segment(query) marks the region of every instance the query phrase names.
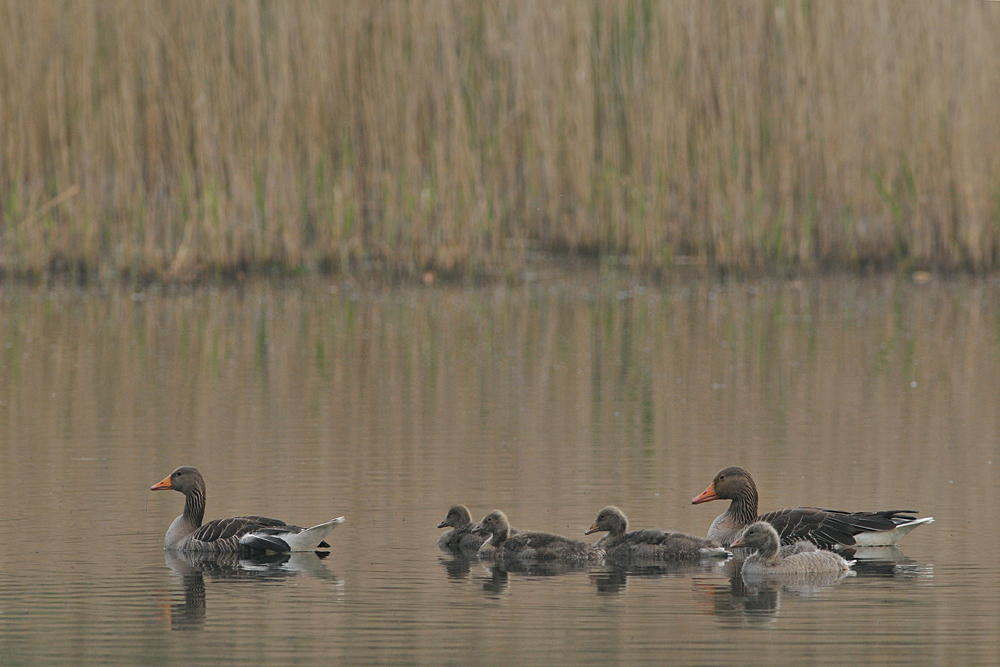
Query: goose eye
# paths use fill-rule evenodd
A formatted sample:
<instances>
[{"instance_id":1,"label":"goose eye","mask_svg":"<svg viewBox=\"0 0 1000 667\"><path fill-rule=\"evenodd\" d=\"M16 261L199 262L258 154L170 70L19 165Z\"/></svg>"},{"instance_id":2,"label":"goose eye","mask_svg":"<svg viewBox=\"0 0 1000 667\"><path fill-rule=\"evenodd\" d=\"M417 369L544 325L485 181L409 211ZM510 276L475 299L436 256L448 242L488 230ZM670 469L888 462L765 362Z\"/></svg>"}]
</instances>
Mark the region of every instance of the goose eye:
<instances>
[{"instance_id":1,"label":"goose eye","mask_svg":"<svg viewBox=\"0 0 1000 667\"><path fill-rule=\"evenodd\" d=\"M725 475L720 475L719 477L719 481L723 481L725 479Z\"/></svg>"}]
</instances>

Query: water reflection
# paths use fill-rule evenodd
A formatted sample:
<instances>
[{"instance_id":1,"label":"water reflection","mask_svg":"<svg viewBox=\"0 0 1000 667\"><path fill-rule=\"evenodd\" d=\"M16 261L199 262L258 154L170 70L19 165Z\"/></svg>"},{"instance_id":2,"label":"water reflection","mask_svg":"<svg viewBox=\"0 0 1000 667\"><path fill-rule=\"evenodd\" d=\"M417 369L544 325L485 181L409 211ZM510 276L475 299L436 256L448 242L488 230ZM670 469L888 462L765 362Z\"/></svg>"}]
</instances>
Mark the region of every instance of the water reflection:
<instances>
[{"instance_id":1,"label":"water reflection","mask_svg":"<svg viewBox=\"0 0 1000 667\"><path fill-rule=\"evenodd\" d=\"M439 557L439 562L444 568L448 579L458 581L464 580L469 578L473 564L478 564L478 557L463 555L459 553L455 553L450 556L443 556Z\"/></svg>"},{"instance_id":2,"label":"water reflection","mask_svg":"<svg viewBox=\"0 0 1000 667\"><path fill-rule=\"evenodd\" d=\"M449 556L441 556L438 561L444 569L448 580L461 581L470 579L475 568L477 574L474 578L489 598L508 594L511 575L527 577L553 577L578 573L589 572L595 567L590 563L553 560L536 561L526 560L515 560L495 562L461 554L453 554Z\"/></svg>"},{"instance_id":3,"label":"water reflection","mask_svg":"<svg viewBox=\"0 0 1000 667\"><path fill-rule=\"evenodd\" d=\"M595 586L597 594L603 596L615 596L624 594L627 589L629 579L651 579L671 577L684 577L696 574L704 574L720 568L724 562L717 559L698 562L633 562L626 565L607 563L602 567L593 569L590 573L591 583Z\"/></svg>"},{"instance_id":4,"label":"water reflection","mask_svg":"<svg viewBox=\"0 0 1000 667\"><path fill-rule=\"evenodd\" d=\"M481 587L487 598L498 598L508 593L509 581L509 575L508 571L501 567L493 566L484 566L488 576L481 578Z\"/></svg>"},{"instance_id":5,"label":"water reflection","mask_svg":"<svg viewBox=\"0 0 1000 667\"><path fill-rule=\"evenodd\" d=\"M172 604L169 611L171 628L175 630L201 629L204 625L206 616L206 579L230 582L236 581L273 582L301 575L308 575L340 585L339 579L321 561L328 556L328 552L302 552L278 554L256 554L244 558L236 554L183 552L165 549L164 555L167 566L182 581L185 601Z\"/></svg>"},{"instance_id":6,"label":"water reflection","mask_svg":"<svg viewBox=\"0 0 1000 667\"><path fill-rule=\"evenodd\" d=\"M483 590L487 597L496 597L509 594L509 589L511 577L554 577L581 573L589 571L592 566L587 563L560 561L544 561L540 562L520 561L510 561L496 562L480 561L486 576L479 578Z\"/></svg>"},{"instance_id":7,"label":"water reflection","mask_svg":"<svg viewBox=\"0 0 1000 667\"><path fill-rule=\"evenodd\" d=\"M701 594L701 607L705 613L716 616L723 622L746 620L766 620L777 615L783 593L795 595L804 593L808 588L814 593L819 589L839 583L844 578L841 574L819 575L795 575L755 577L742 575L743 559L733 558L721 568L725 576L724 582L716 579L694 577L694 590Z\"/></svg>"},{"instance_id":8,"label":"water reflection","mask_svg":"<svg viewBox=\"0 0 1000 667\"><path fill-rule=\"evenodd\" d=\"M865 558L859 555L852 568L859 579L890 579L900 582L916 582L933 578L934 565L927 563L919 563L904 555L898 548L892 547L878 549L878 551L886 550L882 553L874 554L865 549Z\"/></svg>"},{"instance_id":9,"label":"water reflection","mask_svg":"<svg viewBox=\"0 0 1000 667\"><path fill-rule=\"evenodd\" d=\"M776 588L793 595L806 596L814 595L821 589L835 585L848 578L857 574L852 571L846 572L817 572L786 574L768 574L750 573L742 574L744 584L747 591Z\"/></svg>"},{"instance_id":10,"label":"water reflection","mask_svg":"<svg viewBox=\"0 0 1000 667\"><path fill-rule=\"evenodd\" d=\"M652 579L673 577L677 578L706 573L720 569L723 562L716 559L706 559L700 562L675 562L665 563L661 561L638 562L622 565L609 562L598 564L552 560L546 561L521 560L497 562L457 554L450 557L441 556L438 561L444 569L448 579L456 581L469 580L475 569L486 574L475 578L487 594L494 596L509 593L510 575L530 577L554 577L563 575L586 574L599 596L616 596L626 593L630 578Z\"/></svg>"},{"instance_id":11,"label":"water reflection","mask_svg":"<svg viewBox=\"0 0 1000 667\"><path fill-rule=\"evenodd\" d=\"M474 653L481 664L646 664L668 655L678 663L828 664L865 659L882 664L995 663L1000 600L992 543L1000 523L1000 399L1000 282L951 282L917 287L888 280L815 280L796 288L785 283L669 284L620 297L609 283L572 282L511 287L366 290L297 283L150 292L141 302L110 290L0 288L0 501L8 527L60 525L63 539L49 545L51 556L11 548L0 584L0 662L27 664L210 662L225 644L229 660L263 665L331 661L348 664L451 665ZM720 568L700 570L606 568L541 577L447 556L438 561L435 526L457 498L480 512L503 505L517 525L578 537L606 501L627 508L634 523L703 535L715 513L690 506L691 495L729 461L754 471L771 508L812 499L840 507L916 507L939 521L906 537L903 555L858 559L857 575L804 597L793 590L749 587ZM313 577L255 576L239 568L177 571L163 567L162 534L178 509L145 493L154 473L188 460L226 480L211 502L217 517L261 510L278 516L325 517L333 505L350 516L326 564L351 584L338 589ZM169 629L185 625L209 629L195 642ZM779 632L755 633L757 619L776 619ZM884 653L883 636L905 637ZM851 637L830 651L830 637Z\"/></svg>"},{"instance_id":12,"label":"water reflection","mask_svg":"<svg viewBox=\"0 0 1000 667\"><path fill-rule=\"evenodd\" d=\"M813 597L827 589L857 580L868 578L907 580L913 581L932 576L932 566L917 564L897 547L858 548L852 555L855 559L848 573L813 573L782 575L758 575L742 573L743 557L740 549L735 550L737 555L715 571L724 574L724 579L701 576L693 577L693 587L700 595L700 606L705 613L716 616L724 623L736 620L766 619L777 615L783 595L800 598Z\"/></svg>"}]
</instances>

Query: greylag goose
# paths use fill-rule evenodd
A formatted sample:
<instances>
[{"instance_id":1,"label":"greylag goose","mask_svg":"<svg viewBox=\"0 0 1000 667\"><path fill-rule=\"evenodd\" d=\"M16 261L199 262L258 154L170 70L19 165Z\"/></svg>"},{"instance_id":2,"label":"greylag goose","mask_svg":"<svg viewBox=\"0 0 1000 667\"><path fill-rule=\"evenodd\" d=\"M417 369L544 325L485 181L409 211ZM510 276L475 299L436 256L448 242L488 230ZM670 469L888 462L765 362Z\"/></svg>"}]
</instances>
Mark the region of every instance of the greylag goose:
<instances>
[{"instance_id":1,"label":"greylag goose","mask_svg":"<svg viewBox=\"0 0 1000 667\"><path fill-rule=\"evenodd\" d=\"M340 517L307 529L287 524L280 520L257 516L243 516L215 520L202 524L206 503L205 483L202 475L196 467L182 466L173 471L169 476L151 487L151 491L166 490L177 490L186 496L184 512L173 521L165 536L165 548L173 550L224 553L237 553L243 551L269 551L281 553L316 550L330 546L322 540L345 518Z\"/></svg>"},{"instance_id":2,"label":"greylag goose","mask_svg":"<svg viewBox=\"0 0 1000 667\"><path fill-rule=\"evenodd\" d=\"M458 504L449 509L444 520L439 523L437 527L442 528L450 527L453 529L442 535L438 541L438 546L444 550L463 553L476 553L486 538L482 535L472 532L474 524L469 511L464 505Z\"/></svg>"},{"instance_id":3,"label":"greylag goose","mask_svg":"<svg viewBox=\"0 0 1000 667\"><path fill-rule=\"evenodd\" d=\"M512 535L506 514L499 510L495 510L488 514L473 528L474 532L489 535L478 551L480 558L501 561L524 560L559 560L569 562L578 562L601 559L603 551L599 548L585 542L573 540L554 534L522 530Z\"/></svg>"},{"instance_id":4,"label":"greylag goose","mask_svg":"<svg viewBox=\"0 0 1000 667\"><path fill-rule=\"evenodd\" d=\"M604 550L607 559L619 561L653 560L658 561L670 561L711 557L724 558L730 556L729 552L708 540L683 533L655 529L639 530L628 532L628 518L617 506L605 506L598 514L593 524L584 532L588 534L605 531L609 533L596 542L595 546Z\"/></svg>"},{"instance_id":5,"label":"greylag goose","mask_svg":"<svg viewBox=\"0 0 1000 667\"><path fill-rule=\"evenodd\" d=\"M732 546L742 529L758 520L770 523L777 531L782 542L788 544L805 540L827 549L838 549L844 546L891 546L916 527L933 521L932 517L916 519L912 510L896 510L852 513L836 510L807 507L781 509L758 516L758 495L756 486L749 472L738 466L729 466L720 471L706 490L692 500L692 505L727 498L732 501L728 509L713 521L706 537L724 546Z\"/></svg>"},{"instance_id":6,"label":"greylag goose","mask_svg":"<svg viewBox=\"0 0 1000 667\"><path fill-rule=\"evenodd\" d=\"M814 550L807 550L785 557L779 553L780 542L778 533L772 525L764 521L758 521L748 526L741 536L733 542L732 547L745 547L755 552L745 560L741 569L744 575L801 575L835 573L846 573L850 568L851 563L832 551Z\"/></svg>"}]
</instances>

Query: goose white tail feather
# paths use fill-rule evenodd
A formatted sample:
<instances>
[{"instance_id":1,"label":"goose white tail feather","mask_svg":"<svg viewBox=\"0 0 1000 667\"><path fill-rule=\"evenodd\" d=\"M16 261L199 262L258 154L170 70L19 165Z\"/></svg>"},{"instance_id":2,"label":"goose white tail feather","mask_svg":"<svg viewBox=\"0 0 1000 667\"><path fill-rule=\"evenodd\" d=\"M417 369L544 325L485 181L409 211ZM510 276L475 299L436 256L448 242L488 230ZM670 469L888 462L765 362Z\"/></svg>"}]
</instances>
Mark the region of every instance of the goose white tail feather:
<instances>
[{"instance_id":1,"label":"goose white tail feather","mask_svg":"<svg viewBox=\"0 0 1000 667\"><path fill-rule=\"evenodd\" d=\"M934 520L932 516L898 524L894 530L882 531L865 532L855 535L856 545L861 547L878 546L893 546L897 544L900 539L913 530L921 525L932 523Z\"/></svg>"},{"instance_id":2,"label":"goose white tail feather","mask_svg":"<svg viewBox=\"0 0 1000 667\"><path fill-rule=\"evenodd\" d=\"M317 550L320 544L334 528L345 520L343 516L304 530L294 532L271 528L266 531L256 531L245 535L240 538L240 543L248 547L283 552L301 552Z\"/></svg>"}]
</instances>

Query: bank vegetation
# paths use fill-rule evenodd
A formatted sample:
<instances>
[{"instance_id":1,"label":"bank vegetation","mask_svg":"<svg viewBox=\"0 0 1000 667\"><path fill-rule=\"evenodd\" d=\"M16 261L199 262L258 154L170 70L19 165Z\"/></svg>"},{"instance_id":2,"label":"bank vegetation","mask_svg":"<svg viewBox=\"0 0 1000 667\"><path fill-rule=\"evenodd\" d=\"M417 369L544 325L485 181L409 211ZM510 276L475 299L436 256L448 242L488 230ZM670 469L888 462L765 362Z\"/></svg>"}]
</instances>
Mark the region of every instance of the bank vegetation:
<instances>
[{"instance_id":1,"label":"bank vegetation","mask_svg":"<svg viewBox=\"0 0 1000 667\"><path fill-rule=\"evenodd\" d=\"M236 2L0 0L0 271L9 276L58 273L177 280L254 271L377 271L396 276L515 274L540 256L569 255L656 273L684 265L748 272L880 267L938 270L994 271L1000 255L1000 2L587 1Z\"/></svg>"}]
</instances>

